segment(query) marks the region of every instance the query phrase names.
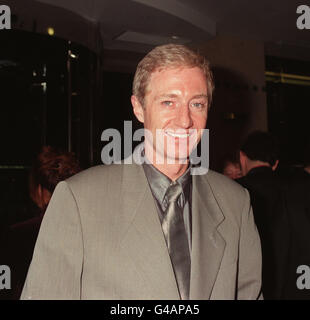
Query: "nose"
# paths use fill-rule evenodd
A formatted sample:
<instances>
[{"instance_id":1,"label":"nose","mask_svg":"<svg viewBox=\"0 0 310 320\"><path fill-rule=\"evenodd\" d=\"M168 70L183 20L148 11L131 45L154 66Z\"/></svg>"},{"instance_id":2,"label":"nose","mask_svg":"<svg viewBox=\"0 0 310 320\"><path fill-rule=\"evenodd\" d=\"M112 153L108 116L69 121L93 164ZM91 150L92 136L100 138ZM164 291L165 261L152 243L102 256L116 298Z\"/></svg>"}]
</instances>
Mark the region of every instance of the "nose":
<instances>
[{"instance_id":1,"label":"nose","mask_svg":"<svg viewBox=\"0 0 310 320\"><path fill-rule=\"evenodd\" d=\"M178 112L176 116L176 120L177 124L180 128L187 129L191 127L193 123L189 107L185 103L184 105L180 106Z\"/></svg>"}]
</instances>

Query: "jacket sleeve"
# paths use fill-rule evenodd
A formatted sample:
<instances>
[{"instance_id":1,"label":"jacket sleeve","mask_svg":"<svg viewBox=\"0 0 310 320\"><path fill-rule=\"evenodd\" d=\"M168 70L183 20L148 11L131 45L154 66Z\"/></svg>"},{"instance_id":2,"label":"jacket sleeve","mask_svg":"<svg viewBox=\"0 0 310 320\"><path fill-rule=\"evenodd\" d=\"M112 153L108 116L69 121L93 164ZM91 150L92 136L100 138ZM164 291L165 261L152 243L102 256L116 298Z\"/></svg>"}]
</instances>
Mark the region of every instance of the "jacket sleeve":
<instances>
[{"instance_id":1,"label":"jacket sleeve","mask_svg":"<svg viewBox=\"0 0 310 320\"><path fill-rule=\"evenodd\" d=\"M246 195L245 202L242 213L240 234L239 249L238 278L237 300L256 299L262 299L261 288L262 261L261 252L261 247L259 235L255 224L249 195L247 190L245 190Z\"/></svg>"},{"instance_id":2,"label":"jacket sleeve","mask_svg":"<svg viewBox=\"0 0 310 320\"><path fill-rule=\"evenodd\" d=\"M80 299L81 293L81 281L83 261L83 245L81 223L77 205L71 190L66 182L62 182L57 185L43 219L31 263L21 297L21 299L40 299L45 300L49 299L53 300L60 299Z\"/></svg>"}]
</instances>

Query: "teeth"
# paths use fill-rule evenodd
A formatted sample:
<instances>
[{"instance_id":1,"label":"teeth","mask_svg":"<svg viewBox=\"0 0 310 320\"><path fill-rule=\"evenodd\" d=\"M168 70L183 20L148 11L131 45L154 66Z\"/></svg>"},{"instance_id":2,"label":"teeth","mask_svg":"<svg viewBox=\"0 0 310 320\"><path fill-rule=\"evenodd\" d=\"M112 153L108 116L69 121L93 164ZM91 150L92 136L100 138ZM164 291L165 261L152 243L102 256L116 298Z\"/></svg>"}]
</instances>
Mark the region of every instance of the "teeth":
<instances>
[{"instance_id":1,"label":"teeth","mask_svg":"<svg viewBox=\"0 0 310 320\"><path fill-rule=\"evenodd\" d=\"M189 134L183 134L177 133L166 131L166 134L173 137L178 138L185 138L189 137Z\"/></svg>"}]
</instances>

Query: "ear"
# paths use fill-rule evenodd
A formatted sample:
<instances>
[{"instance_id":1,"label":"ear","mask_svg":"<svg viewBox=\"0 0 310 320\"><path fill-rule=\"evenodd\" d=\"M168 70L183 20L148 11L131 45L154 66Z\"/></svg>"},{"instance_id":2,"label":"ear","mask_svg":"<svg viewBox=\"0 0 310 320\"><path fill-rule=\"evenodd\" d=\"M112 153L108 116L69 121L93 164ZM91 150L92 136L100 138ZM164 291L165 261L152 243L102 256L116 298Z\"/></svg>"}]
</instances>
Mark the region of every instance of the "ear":
<instances>
[{"instance_id":1,"label":"ear","mask_svg":"<svg viewBox=\"0 0 310 320\"><path fill-rule=\"evenodd\" d=\"M39 184L36 189L37 196L40 200L42 198L43 190L42 186L40 185L42 184Z\"/></svg>"},{"instance_id":2,"label":"ear","mask_svg":"<svg viewBox=\"0 0 310 320\"><path fill-rule=\"evenodd\" d=\"M46 207L48 204L51 198L51 194L47 189L43 188L42 191L42 201L44 206Z\"/></svg>"},{"instance_id":3,"label":"ear","mask_svg":"<svg viewBox=\"0 0 310 320\"><path fill-rule=\"evenodd\" d=\"M37 205L40 209L45 209L49 202L51 197L51 193L46 189L39 184L37 187L36 192L36 201L35 201Z\"/></svg>"},{"instance_id":4,"label":"ear","mask_svg":"<svg viewBox=\"0 0 310 320\"><path fill-rule=\"evenodd\" d=\"M272 166L272 170L275 171L279 163L279 160L276 160L275 164Z\"/></svg>"},{"instance_id":5,"label":"ear","mask_svg":"<svg viewBox=\"0 0 310 320\"><path fill-rule=\"evenodd\" d=\"M241 162L245 162L244 161L245 154L241 151L239 151L239 155L240 163L241 165Z\"/></svg>"},{"instance_id":6,"label":"ear","mask_svg":"<svg viewBox=\"0 0 310 320\"><path fill-rule=\"evenodd\" d=\"M246 166L247 162L247 157L244 152L240 151L239 154L240 152L240 161L241 171L243 175L246 175L247 173L247 168L246 170L247 164Z\"/></svg>"},{"instance_id":7,"label":"ear","mask_svg":"<svg viewBox=\"0 0 310 320\"><path fill-rule=\"evenodd\" d=\"M144 110L141 104L138 99L135 95L132 95L131 98L131 102L133 107L133 111L137 119L142 123L144 123Z\"/></svg>"},{"instance_id":8,"label":"ear","mask_svg":"<svg viewBox=\"0 0 310 320\"><path fill-rule=\"evenodd\" d=\"M42 208L42 201L43 189L41 185L40 184L36 186L31 193L31 198L40 209Z\"/></svg>"}]
</instances>

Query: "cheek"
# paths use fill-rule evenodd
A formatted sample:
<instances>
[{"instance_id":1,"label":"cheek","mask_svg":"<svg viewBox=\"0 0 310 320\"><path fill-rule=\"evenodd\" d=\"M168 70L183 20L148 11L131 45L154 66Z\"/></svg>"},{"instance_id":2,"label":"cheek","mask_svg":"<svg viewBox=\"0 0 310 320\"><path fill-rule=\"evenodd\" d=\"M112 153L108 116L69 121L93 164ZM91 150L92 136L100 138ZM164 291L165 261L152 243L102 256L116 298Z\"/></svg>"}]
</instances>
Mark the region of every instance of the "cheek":
<instances>
[{"instance_id":1,"label":"cheek","mask_svg":"<svg viewBox=\"0 0 310 320\"><path fill-rule=\"evenodd\" d=\"M156 109L154 105L150 104L146 106L148 107L147 108L144 113L145 123L149 125L147 126L153 127L158 123L161 117L160 110Z\"/></svg>"},{"instance_id":2,"label":"cheek","mask_svg":"<svg viewBox=\"0 0 310 320\"><path fill-rule=\"evenodd\" d=\"M172 122L175 117L175 116L171 111L169 112L166 110L158 110L158 111L152 114L151 124L153 129L163 129L168 126Z\"/></svg>"},{"instance_id":3,"label":"cheek","mask_svg":"<svg viewBox=\"0 0 310 320\"><path fill-rule=\"evenodd\" d=\"M207 115L205 114L198 114L200 115L195 115L192 117L194 126L194 128L200 129L204 129L206 126L207 119Z\"/></svg>"},{"instance_id":4,"label":"cheek","mask_svg":"<svg viewBox=\"0 0 310 320\"><path fill-rule=\"evenodd\" d=\"M154 119L154 116L149 110L144 113L144 127L149 129L150 131L152 128L152 127L156 121L156 119Z\"/></svg>"}]
</instances>

